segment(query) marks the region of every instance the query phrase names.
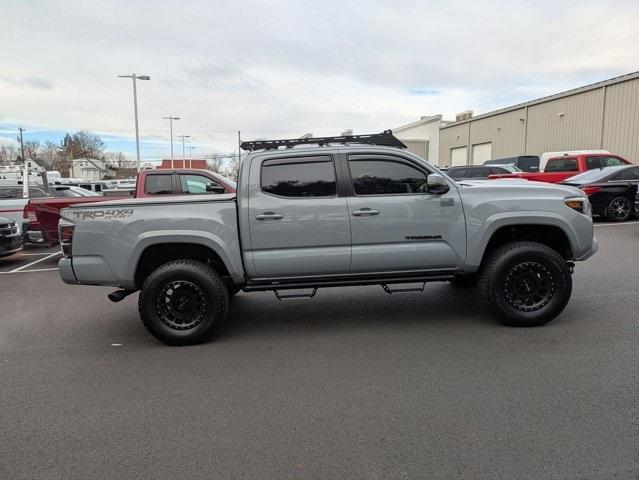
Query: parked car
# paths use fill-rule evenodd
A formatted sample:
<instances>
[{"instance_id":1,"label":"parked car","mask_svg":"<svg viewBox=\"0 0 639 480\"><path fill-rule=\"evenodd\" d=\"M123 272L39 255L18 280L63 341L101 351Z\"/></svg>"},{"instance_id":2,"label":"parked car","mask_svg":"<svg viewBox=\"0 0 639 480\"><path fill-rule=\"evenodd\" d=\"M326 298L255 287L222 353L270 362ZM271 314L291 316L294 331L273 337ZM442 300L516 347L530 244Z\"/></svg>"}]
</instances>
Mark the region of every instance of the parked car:
<instances>
[{"instance_id":1,"label":"parked car","mask_svg":"<svg viewBox=\"0 0 639 480\"><path fill-rule=\"evenodd\" d=\"M53 187L56 193L56 198L46 198L30 201L23 209L23 217L26 223L26 236L29 242L51 246L58 243L58 224L61 209L76 204L94 203L129 197L129 190L125 189L104 190L104 196L79 187L64 185L57 185ZM170 196L195 195L217 193L235 193L235 183L219 174L207 170L189 169L163 170L145 170L140 173L136 182L135 197L139 198L159 196Z\"/></svg>"},{"instance_id":2,"label":"parked car","mask_svg":"<svg viewBox=\"0 0 639 480\"><path fill-rule=\"evenodd\" d=\"M588 155L597 155L601 154L605 155L609 155L612 153L607 150L601 149L583 149L581 150L558 151L550 152L545 152L541 154L539 158L540 160L539 170L543 171L545 168L549 159L554 158L567 156Z\"/></svg>"},{"instance_id":3,"label":"parked car","mask_svg":"<svg viewBox=\"0 0 639 480\"><path fill-rule=\"evenodd\" d=\"M559 183L581 172L612 166L632 164L633 163L619 156L611 154L581 154L577 155L568 155L549 159L543 172L538 173L524 172L509 174L490 175L489 179L506 178L519 178L534 181L553 183Z\"/></svg>"},{"instance_id":4,"label":"parked car","mask_svg":"<svg viewBox=\"0 0 639 480\"><path fill-rule=\"evenodd\" d=\"M97 196L100 197L103 196L99 193L94 192L83 187L78 186L62 185L50 185L49 188L50 196L59 197L93 197Z\"/></svg>"},{"instance_id":5,"label":"parked car","mask_svg":"<svg viewBox=\"0 0 639 480\"><path fill-rule=\"evenodd\" d=\"M24 208L30 198L39 198L46 197L47 193L40 187L33 186L29 186L29 198L23 198L23 186L18 184L7 185L0 185L0 216L6 217L14 221L20 226L22 225L22 216Z\"/></svg>"},{"instance_id":6,"label":"parked car","mask_svg":"<svg viewBox=\"0 0 639 480\"><path fill-rule=\"evenodd\" d=\"M12 255L20 251L23 247L21 232L19 224L12 219L0 216L0 257L4 257Z\"/></svg>"},{"instance_id":7,"label":"parked car","mask_svg":"<svg viewBox=\"0 0 639 480\"><path fill-rule=\"evenodd\" d=\"M380 284L388 294L403 291L391 285L410 282L449 281L456 285L478 281L481 294L501 323L517 326L533 326L547 323L562 311L570 298L572 262L587 259L598 250L586 194L569 186L526 182L488 181L462 186L441 175L435 168L416 155L391 145L401 145L389 131L379 135L353 136L344 144L344 137L244 142L241 147L251 152L242 161L237 194L128 199L88 205L77 205L63 210L58 229L65 258L59 261L59 272L65 283L121 287L108 298L117 301L140 289L139 312L145 327L161 341L171 344L189 344L206 340L229 311L229 296L237 292L273 291L282 299L286 290L312 289L311 298L319 287ZM323 146L293 147L313 141Z\"/></svg>"},{"instance_id":8,"label":"parked car","mask_svg":"<svg viewBox=\"0 0 639 480\"><path fill-rule=\"evenodd\" d=\"M105 190L108 189L107 183L102 181L103 182L83 182L78 184L77 186L95 193L99 194Z\"/></svg>"},{"instance_id":9,"label":"parked car","mask_svg":"<svg viewBox=\"0 0 639 480\"><path fill-rule=\"evenodd\" d=\"M520 171L531 172L540 172L540 157L535 155L519 155L521 156L508 157L489 160L484 162L484 165L506 165L511 164L517 167Z\"/></svg>"},{"instance_id":10,"label":"parked car","mask_svg":"<svg viewBox=\"0 0 639 480\"><path fill-rule=\"evenodd\" d=\"M463 180L485 179L494 174L506 174L520 172L522 171L514 165L484 166L474 166L459 166L449 167L446 172L448 176L458 181Z\"/></svg>"},{"instance_id":11,"label":"parked car","mask_svg":"<svg viewBox=\"0 0 639 480\"><path fill-rule=\"evenodd\" d=\"M592 206L593 214L602 216L611 221L620 222L626 221L639 211L639 196L638 192L639 178L639 166L629 165L613 166L589 171L566 179L563 184L580 188L588 197Z\"/></svg>"}]
</instances>

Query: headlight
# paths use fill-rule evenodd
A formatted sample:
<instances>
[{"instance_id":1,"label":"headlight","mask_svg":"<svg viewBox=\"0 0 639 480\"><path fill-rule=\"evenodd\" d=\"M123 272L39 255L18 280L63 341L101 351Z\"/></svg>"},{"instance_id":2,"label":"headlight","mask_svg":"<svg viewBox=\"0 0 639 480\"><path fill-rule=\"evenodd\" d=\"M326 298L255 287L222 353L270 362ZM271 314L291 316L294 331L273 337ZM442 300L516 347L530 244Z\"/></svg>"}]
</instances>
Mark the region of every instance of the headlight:
<instances>
[{"instance_id":1,"label":"headlight","mask_svg":"<svg viewBox=\"0 0 639 480\"><path fill-rule=\"evenodd\" d=\"M581 197L575 197L569 198L564 200L565 205L585 215L590 214L590 203L587 198Z\"/></svg>"}]
</instances>

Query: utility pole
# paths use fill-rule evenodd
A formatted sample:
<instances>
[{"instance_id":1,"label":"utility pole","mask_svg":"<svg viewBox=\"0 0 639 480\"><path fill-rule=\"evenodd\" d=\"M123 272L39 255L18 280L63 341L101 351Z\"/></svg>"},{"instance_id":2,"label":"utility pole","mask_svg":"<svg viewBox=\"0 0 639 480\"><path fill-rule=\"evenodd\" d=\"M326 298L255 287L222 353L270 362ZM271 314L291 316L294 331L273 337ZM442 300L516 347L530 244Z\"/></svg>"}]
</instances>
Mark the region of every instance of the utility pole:
<instances>
[{"instance_id":1,"label":"utility pole","mask_svg":"<svg viewBox=\"0 0 639 480\"><path fill-rule=\"evenodd\" d=\"M241 135L239 129L237 133L238 135L238 168L241 161Z\"/></svg>"},{"instance_id":2,"label":"utility pole","mask_svg":"<svg viewBox=\"0 0 639 480\"><path fill-rule=\"evenodd\" d=\"M171 167L173 170L174 166L174 162L173 143L173 131L172 124L173 120L180 120L180 117L174 117L171 115L167 117L163 117L163 119L168 119L170 122L170 141L171 161Z\"/></svg>"},{"instance_id":3,"label":"utility pole","mask_svg":"<svg viewBox=\"0 0 639 480\"><path fill-rule=\"evenodd\" d=\"M189 168L192 168L192 150L198 147L191 145L188 146L189 150Z\"/></svg>"},{"instance_id":4,"label":"utility pole","mask_svg":"<svg viewBox=\"0 0 639 480\"><path fill-rule=\"evenodd\" d=\"M23 171L22 194L23 198L29 198L29 173L24 154L23 131L25 130L21 127L19 127L20 140L21 152L21 157L23 164Z\"/></svg>"},{"instance_id":5,"label":"utility pole","mask_svg":"<svg viewBox=\"0 0 639 480\"><path fill-rule=\"evenodd\" d=\"M137 75L133 73L129 75L119 75L118 78L131 78L133 85L134 109L135 127L136 143L137 165L137 171L139 174L141 168L140 159L139 135L138 120L137 99L136 80L150 80L150 76L146 75Z\"/></svg>"},{"instance_id":6,"label":"utility pole","mask_svg":"<svg viewBox=\"0 0 639 480\"><path fill-rule=\"evenodd\" d=\"M190 136L188 135L180 135L179 138L182 138L183 156L183 164L182 168L186 168L186 166L185 159L186 161L185 154L185 138L190 138Z\"/></svg>"},{"instance_id":7,"label":"utility pole","mask_svg":"<svg viewBox=\"0 0 639 480\"><path fill-rule=\"evenodd\" d=\"M24 128L20 127L19 128L20 141L21 151L21 158L24 165L26 165L25 155L24 153L23 134Z\"/></svg>"}]
</instances>

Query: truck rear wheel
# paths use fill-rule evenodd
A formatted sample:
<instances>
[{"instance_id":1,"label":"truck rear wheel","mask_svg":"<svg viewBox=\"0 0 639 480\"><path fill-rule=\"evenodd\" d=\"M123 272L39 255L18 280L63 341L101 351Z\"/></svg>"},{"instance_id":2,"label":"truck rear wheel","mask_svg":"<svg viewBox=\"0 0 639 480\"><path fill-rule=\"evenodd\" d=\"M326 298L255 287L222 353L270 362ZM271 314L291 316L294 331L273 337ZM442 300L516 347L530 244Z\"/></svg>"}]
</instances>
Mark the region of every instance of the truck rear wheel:
<instances>
[{"instance_id":1,"label":"truck rear wheel","mask_svg":"<svg viewBox=\"0 0 639 480\"><path fill-rule=\"evenodd\" d=\"M229 302L228 292L219 274L211 267L203 262L192 260L175 260L160 266L149 275L145 281L139 297L139 312L145 326L150 333L162 342L172 345L186 345L200 343L208 339L226 316Z\"/></svg>"},{"instance_id":2,"label":"truck rear wheel","mask_svg":"<svg viewBox=\"0 0 639 480\"><path fill-rule=\"evenodd\" d=\"M560 254L547 246L534 242L519 241L503 245L490 254L483 267L480 278L480 293L487 302L492 312L501 323L511 326L528 327L538 326L548 323L562 312L570 298L572 287L572 279L569 266Z\"/></svg>"}]
</instances>

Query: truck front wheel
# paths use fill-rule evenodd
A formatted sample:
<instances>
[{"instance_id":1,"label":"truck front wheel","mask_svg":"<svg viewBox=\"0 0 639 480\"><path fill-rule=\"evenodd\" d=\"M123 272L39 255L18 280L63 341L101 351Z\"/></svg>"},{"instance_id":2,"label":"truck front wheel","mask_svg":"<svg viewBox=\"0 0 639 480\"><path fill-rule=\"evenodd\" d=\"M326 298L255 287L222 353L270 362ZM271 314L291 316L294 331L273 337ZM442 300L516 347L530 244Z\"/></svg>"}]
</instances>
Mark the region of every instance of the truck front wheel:
<instances>
[{"instance_id":1,"label":"truck front wheel","mask_svg":"<svg viewBox=\"0 0 639 480\"><path fill-rule=\"evenodd\" d=\"M534 242L519 241L504 245L496 249L485 261L480 278L480 289L482 297L487 301L491 310L501 323L511 326L531 327L546 324L562 312L570 298L572 287L572 279L569 265L558 252L544 245Z\"/></svg>"},{"instance_id":2,"label":"truck front wheel","mask_svg":"<svg viewBox=\"0 0 639 480\"><path fill-rule=\"evenodd\" d=\"M221 277L213 268L203 262L192 260L175 260L160 266L149 275L143 285L139 298L139 312L144 325L151 334L164 343L172 345L184 345L200 343L208 339L226 316L229 302L229 295Z\"/></svg>"}]
</instances>

